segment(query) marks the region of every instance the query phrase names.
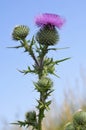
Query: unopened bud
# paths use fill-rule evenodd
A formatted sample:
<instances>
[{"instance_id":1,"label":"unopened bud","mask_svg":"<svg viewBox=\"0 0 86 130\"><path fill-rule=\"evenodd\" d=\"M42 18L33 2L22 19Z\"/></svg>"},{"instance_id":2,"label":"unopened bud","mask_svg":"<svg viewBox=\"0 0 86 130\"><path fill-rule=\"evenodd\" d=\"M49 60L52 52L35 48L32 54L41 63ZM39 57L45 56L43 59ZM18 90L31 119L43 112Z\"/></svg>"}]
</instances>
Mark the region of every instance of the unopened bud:
<instances>
[{"instance_id":1,"label":"unopened bud","mask_svg":"<svg viewBox=\"0 0 86 130\"><path fill-rule=\"evenodd\" d=\"M13 39L19 41L17 40L21 40L25 39L29 32L29 28L27 26L23 25L18 25L20 26L16 26L13 31L12 35Z\"/></svg>"}]
</instances>

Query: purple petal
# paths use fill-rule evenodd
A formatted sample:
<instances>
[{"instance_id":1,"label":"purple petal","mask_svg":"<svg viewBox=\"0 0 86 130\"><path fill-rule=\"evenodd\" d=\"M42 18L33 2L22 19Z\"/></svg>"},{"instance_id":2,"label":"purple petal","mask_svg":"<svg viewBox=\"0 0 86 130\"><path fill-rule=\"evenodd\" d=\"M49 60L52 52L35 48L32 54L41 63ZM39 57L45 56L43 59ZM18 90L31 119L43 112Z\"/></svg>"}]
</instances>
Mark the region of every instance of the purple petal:
<instances>
[{"instance_id":1,"label":"purple petal","mask_svg":"<svg viewBox=\"0 0 86 130\"><path fill-rule=\"evenodd\" d=\"M63 25L65 21L65 20L58 15L54 14L50 14L46 13L44 14L39 15L35 18L35 22L37 26L42 26L50 24L50 25L55 26L59 28L61 28Z\"/></svg>"}]
</instances>

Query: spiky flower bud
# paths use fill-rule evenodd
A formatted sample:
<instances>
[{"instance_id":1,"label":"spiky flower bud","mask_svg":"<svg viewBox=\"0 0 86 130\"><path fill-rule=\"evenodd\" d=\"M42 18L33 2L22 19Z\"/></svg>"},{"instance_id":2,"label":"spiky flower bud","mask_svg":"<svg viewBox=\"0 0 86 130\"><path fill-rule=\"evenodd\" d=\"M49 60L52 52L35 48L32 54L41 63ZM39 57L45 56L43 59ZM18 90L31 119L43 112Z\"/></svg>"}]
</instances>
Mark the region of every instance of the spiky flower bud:
<instances>
[{"instance_id":1,"label":"spiky flower bud","mask_svg":"<svg viewBox=\"0 0 86 130\"><path fill-rule=\"evenodd\" d=\"M26 116L26 120L30 122L35 121L36 121L36 112L34 111L30 111L32 112L27 112L25 116Z\"/></svg>"},{"instance_id":2,"label":"spiky flower bud","mask_svg":"<svg viewBox=\"0 0 86 130\"><path fill-rule=\"evenodd\" d=\"M41 28L40 29L36 35L36 39L40 44L45 45L52 45L56 44L59 40L59 35L55 27L50 25L47 25Z\"/></svg>"},{"instance_id":3,"label":"spiky flower bud","mask_svg":"<svg viewBox=\"0 0 86 130\"><path fill-rule=\"evenodd\" d=\"M73 124L73 123L70 122L66 124L65 129L66 130L75 130L75 128Z\"/></svg>"},{"instance_id":4,"label":"spiky flower bud","mask_svg":"<svg viewBox=\"0 0 86 130\"><path fill-rule=\"evenodd\" d=\"M29 32L29 28L27 26L23 25L18 25L20 26L16 26L13 31L12 35L13 39L19 41L17 40L21 40L25 39Z\"/></svg>"},{"instance_id":5,"label":"spiky flower bud","mask_svg":"<svg viewBox=\"0 0 86 130\"><path fill-rule=\"evenodd\" d=\"M82 111L78 111L74 114L73 118L73 122L75 126L75 127L80 126L86 126L86 112Z\"/></svg>"},{"instance_id":6,"label":"spiky flower bud","mask_svg":"<svg viewBox=\"0 0 86 130\"><path fill-rule=\"evenodd\" d=\"M51 88L53 84L50 78L46 77L42 77L38 82L39 83L37 83L40 88L42 89L42 87L45 91L50 89Z\"/></svg>"}]
</instances>

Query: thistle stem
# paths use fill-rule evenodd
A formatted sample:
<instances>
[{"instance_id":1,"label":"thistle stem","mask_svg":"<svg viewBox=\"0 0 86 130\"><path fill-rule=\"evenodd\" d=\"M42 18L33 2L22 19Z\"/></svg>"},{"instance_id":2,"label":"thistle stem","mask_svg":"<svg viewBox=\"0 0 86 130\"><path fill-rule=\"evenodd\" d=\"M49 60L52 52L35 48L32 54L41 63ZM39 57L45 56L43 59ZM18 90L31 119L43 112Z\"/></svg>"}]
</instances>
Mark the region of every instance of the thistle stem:
<instances>
[{"instance_id":1,"label":"thistle stem","mask_svg":"<svg viewBox=\"0 0 86 130\"><path fill-rule=\"evenodd\" d=\"M42 76L43 66L44 56L46 55L47 51L47 46L43 46L45 47L43 48L41 53L39 57L40 57L40 61L39 68L40 72L39 73L39 79L41 79L43 75ZM44 117L44 113L45 109L44 106L43 107L39 107L39 113L38 118L38 130L42 130L42 121ZM44 93L45 92L40 92L39 106L40 106L40 102L41 103L44 105L45 104L45 100L44 96L46 92Z\"/></svg>"},{"instance_id":2,"label":"thistle stem","mask_svg":"<svg viewBox=\"0 0 86 130\"><path fill-rule=\"evenodd\" d=\"M41 49L41 55L39 52L40 61L39 59L39 63L35 56L33 51L32 46L30 46L28 45L26 40L24 39L22 43L22 44L25 49L25 51L27 51L31 56L35 62L36 66L37 65L39 69L39 75L38 73L39 80L42 78L43 74L42 75L43 69L43 63L45 55L46 55L48 46L44 46L44 47L39 49ZM38 107L39 112L38 117L38 126L37 130L42 130L42 121L44 117L44 113L45 109L43 105L42 108L40 104L41 102L44 106L45 102L45 98L44 97L45 93L44 92L40 92L39 102Z\"/></svg>"},{"instance_id":3,"label":"thistle stem","mask_svg":"<svg viewBox=\"0 0 86 130\"><path fill-rule=\"evenodd\" d=\"M30 45L28 45L26 40L24 39L22 43L22 44L25 49L25 51L27 51L31 56L37 65L39 66L39 64L35 56L31 47L28 46Z\"/></svg>"},{"instance_id":4,"label":"thistle stem","mask_svg":"<svg viewBox=\"0 0 86 130\"><path fill-rule=\"evenodd\" d=\"M40 97L38 107L39 105L38 111L39 109L38 120L38 130L42 130L42 121L44 117L44 108L42 107L40 107L40 102L44 104L45 100L44 102L43 94L44 95L41 91L40 93ZM40 66L41 72L39 75L39 79L41 79L42 75L42 70Z\"/></svg>"},{"instance_id":5,"label":"thistle stem","mask_svg":"<svg viewBox=\"0 0 86 130\"><path fill-rule=\"evenodd\" d=\"M44 108L40 108L39 110L38 121L38 130L42 130L42 121L44 117ZM41 92L40 95L40 100L43 104L44 103L43 98L43 96Z\"/></svg>"}]
</instances>

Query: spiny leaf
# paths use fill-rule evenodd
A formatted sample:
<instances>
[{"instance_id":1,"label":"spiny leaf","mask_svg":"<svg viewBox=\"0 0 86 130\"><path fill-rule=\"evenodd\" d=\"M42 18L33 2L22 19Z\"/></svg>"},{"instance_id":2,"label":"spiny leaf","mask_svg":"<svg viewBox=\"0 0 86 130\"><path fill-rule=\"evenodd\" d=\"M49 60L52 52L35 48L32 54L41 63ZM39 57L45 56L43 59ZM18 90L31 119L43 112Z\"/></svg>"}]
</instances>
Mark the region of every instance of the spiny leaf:
<instances>
[{"instance_id":1,"label":"spiny leaf","mask_svg":"<svg viewBox=\"0 0 86 130\"><path fill-rule=\"evenodd\" d=\"M20 72L25 74L25 75L29 73L35 73L35 70L30 69L30 67L28 67L28 70L17 70Z\"/></svg>"},{"instance_id":2,"label":"spiny leaf","mask_svg":"<svg viewBox=\"0 0 86 130\"><path fill-rule=\"evenodd\" d=\"M58 78L60 78L60 76L59 76L54 73L51 73Z\"/></svg>"},{"instance_id":3,"label":"spiny leaf","mask_svg":"<svg viewBox=\"0 0 86 130\"><path fill-rule=\"evenodd\" d=\"M55 61L54 63L57 64L59 63L70 59L70 56L69 58L65 58L60 60Z\"/></svg>"},{"instance_id":4,"label":"spiny leaf","mask_svg":"<svg viewBox=\"0 0 86 130\"><path fill-rule=\"evenodd\" d=\"M18 121L15 123L10 123L14 125L19 125L21 127L26 125L27 123L22 121Z\"/></svg>"},{"instance_id":5,"label":"spiny leaf","mask_svg":"<svg viewBox=\"0 0 86 130\"><path fill-rule=\"evenodd\" d=\"M55 90L54 89L50 90L47 94L47 96L51 96L49 95Z\"/></svg>"},{"instance_id":6,"label":"spiny leaf","mask_svg":"<svg viewBox=\"0 0 86 130\"><path fill-rule=\"evenodd\" d=\"M48 110L50 109L49 106L51 103L51 101L49 101L45 103L45 107L47 111Z\"/></svg>"},{"instance_id":7,"label":"spiny leaf","mask_svg":"<svg viewBox=\"0 0 86 130\"><path fill-rule=\"evenodd\" d=\"M65 47L63 48L50 48L47 50L55 50L53 51L65 49L69 49L69 47Z\"/></svg>"},{"instance_id":8,"label":"spiny leaf","mask_svg":"<svg viewBox=\"0 0 86 130\"><path fill-rule=\"evenodd\" d=\"M20 46L8 47L6 48L13 48L17 49L23 47L21 44Z\"/></svg>"}]
</instances>

